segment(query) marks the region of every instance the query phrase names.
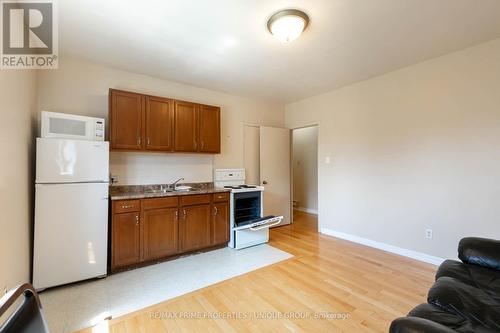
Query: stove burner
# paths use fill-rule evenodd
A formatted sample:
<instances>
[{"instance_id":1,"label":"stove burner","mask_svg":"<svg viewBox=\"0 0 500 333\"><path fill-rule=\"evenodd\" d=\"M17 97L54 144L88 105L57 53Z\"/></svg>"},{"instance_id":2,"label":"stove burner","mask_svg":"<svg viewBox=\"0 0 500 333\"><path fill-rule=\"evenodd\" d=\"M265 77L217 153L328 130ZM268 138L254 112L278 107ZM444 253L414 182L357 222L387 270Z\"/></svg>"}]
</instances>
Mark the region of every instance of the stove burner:
<instances>
[{"instance_id":1,"label":"stove burner","mask_svg":"<svg viewBox=\"0 0 500 333\"><path fill-rule=\"evenodd\" d=\"M258 186L250 185L238 185L234 186L224 186L224 188L233 189L250 189L255 188Z\"/></svg>"}]
</instances>

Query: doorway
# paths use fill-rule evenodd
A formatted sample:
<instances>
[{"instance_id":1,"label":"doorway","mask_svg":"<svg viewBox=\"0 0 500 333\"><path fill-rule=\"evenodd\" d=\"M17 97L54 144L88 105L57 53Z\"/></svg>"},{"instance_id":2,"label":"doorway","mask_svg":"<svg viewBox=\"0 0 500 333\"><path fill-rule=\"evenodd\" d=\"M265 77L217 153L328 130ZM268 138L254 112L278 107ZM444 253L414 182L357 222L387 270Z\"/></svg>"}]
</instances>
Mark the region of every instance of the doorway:
<instances>
[{"instance_id":1,"label":"doorway","mask_svg":"<svg viewBox=\"0 0 500 333\"><path fill-rule=\"evenodd\" d=\"M291 133L290 129L283 128L251 125L244 124L244 147L243 151L244 159L244 165L246 172L246 182L249 184L260 185L265 187L263 198L264 204L264 216L274 215L275 216L283 216L283 220L278 226L286 225L291 223L291 172L290 168L291 162Z\"/></svg>"},{"instance_id":2,"label":"doorway","mask_svg":"<svg viewBox=\"0 0 500 333\"><path fill-rule=\"evenodd\" d=\"M292 131L292 198L294 211L313 215L317 216L318 212L318 125L294 129ZM294 214L294 221L296 215L298 216L302 214Z\"/></svg>"}]
</instances>

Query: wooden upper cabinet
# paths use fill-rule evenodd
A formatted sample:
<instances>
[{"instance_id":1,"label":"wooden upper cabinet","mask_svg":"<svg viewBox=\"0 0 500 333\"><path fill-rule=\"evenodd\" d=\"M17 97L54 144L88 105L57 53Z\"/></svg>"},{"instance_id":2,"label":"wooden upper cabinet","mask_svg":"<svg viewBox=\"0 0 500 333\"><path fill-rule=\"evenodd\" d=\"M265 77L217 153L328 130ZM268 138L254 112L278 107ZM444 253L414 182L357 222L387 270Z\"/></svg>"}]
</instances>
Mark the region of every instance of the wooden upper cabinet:
<instances>
[{"instance_id":1,"label":"wooden upper cabinet","mask_svg":"<svg viewBox=\"0 0 500 333\"><path fill-rule=\"evenodd\" d=\"M220 133L220 108L211 106L129 92L119 90L109 89L110 146L112 150L131 150L202 153L216 154L220 153L221 138Z\"/></svg>"},{"instance_id":2,"label":"wooden upper cabinet","mask_svg":"<svg viewBox=\"0 0 500 333\"><path fill-rule=\"evenodd\" d=\"M156 97L146 96L145 101L146 105L145 107L146 131L145 146L146 150L165 151L172 151L174 147L173 144L173 133L174 115L173 102L172 100Z\"/></svg>"},{"instance_id":3,"label":"wooden upper cabinet","mask_svg":"<svg viewBox=\"0 0 500 333\"><path fill-rule=\"evenodd\" d=\"M203 105L199 105L199 151L209 153L220 153L220 108L216 107L209 106Z\"/></svg>"},{"instance_id":4,"label":"wooden upper cabinet","mask_svg":"<svg viewBox=\"0 0 500 333\"><path fill-rule=\"evenodd\" d=\"M196 152L198 149L198 105L193 103L177 101L175 101L174 106L175 113L174 120L174 150L180 152Z\"/></svg>"},{"instance_id":5,"label":"wooden upper cabinet","mask_svg":"<svg viewBox=\"0 0 500 333\"><path fill-rule=\"evenodd\" d=\"M144 95L115 90L110 90L110 133L111 149L138 150L142 150L144 146L144 142L143 138L144 134L143 117L144 119Z\"/></svg>"}]
</instances>

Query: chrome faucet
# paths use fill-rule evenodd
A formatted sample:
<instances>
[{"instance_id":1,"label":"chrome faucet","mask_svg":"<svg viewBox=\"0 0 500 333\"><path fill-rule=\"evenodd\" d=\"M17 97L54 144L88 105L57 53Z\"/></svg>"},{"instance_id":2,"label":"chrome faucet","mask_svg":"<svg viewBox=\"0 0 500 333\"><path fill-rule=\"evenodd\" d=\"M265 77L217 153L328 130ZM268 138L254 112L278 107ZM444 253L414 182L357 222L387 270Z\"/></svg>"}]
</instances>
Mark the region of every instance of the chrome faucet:
<instances>
[{"instance_id":1,"label":"chrome faucet","mask_svg":"<svg viewBox=\"0 0 500 333\"><path fill-rule=\"evenodd\" d=\"M174 191L177 185L177 183L178 183L183 180L185 180L185 178L180 178L174 182L171 184L170 185L170 186Z\"/></svg>"}]
</instances>

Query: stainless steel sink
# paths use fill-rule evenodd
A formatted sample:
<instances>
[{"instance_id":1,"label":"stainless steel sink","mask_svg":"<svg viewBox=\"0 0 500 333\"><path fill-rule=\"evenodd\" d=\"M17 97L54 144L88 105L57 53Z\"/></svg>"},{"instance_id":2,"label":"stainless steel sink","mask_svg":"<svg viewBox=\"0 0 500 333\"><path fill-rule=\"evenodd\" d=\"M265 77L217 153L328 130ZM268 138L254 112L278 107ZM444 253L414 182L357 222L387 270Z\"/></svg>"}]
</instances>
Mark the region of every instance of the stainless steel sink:
<instances>
[{"instance_id":1,"label":"stainless steel sink","mask_svg":"<svg viewBox=\"0 0 500 333\"><path fill-rule=\"evenodd\" d=\"M191 189L181 190L177 190L176 188L175 192L194 192L202 190L198 188L189 188Z\"/></svg>"},{"instance_id":2,"label":"stainless steel sink","mask_svg":"<svg viewBox=\"0 0 500 333\"><path fill-rule=\"evenodd\" d=\"M155 190L150 190L146 191L146 193L159 194L169 193L174 192L174 190L168 189L157 189Z\"/></svg>"},{"instance_id":3,"label":"stainless steel sink","mask_svg":"<svg viewBox=\"0 0 500 333\"><path fill-rule=\"evenodd\" d=\"M162 194L176 192L180 193L187 192L196 192L202 190L199 188L192 188L184 190L170 189L161 189L147 190L146 193L151 194Z\"/></svg>"}]
</instances>

